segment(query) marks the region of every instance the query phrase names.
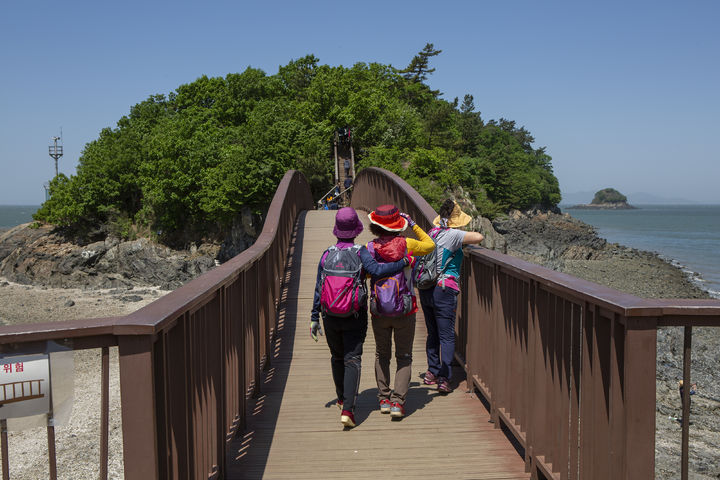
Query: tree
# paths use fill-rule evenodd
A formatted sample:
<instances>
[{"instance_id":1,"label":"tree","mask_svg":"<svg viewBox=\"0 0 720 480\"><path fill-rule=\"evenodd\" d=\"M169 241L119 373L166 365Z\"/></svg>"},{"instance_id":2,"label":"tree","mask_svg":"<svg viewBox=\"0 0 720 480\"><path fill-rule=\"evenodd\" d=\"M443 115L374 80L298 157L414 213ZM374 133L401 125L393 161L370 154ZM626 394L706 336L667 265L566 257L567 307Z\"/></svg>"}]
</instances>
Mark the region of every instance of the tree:
<instances>
[{"instance_id":1,"label":"tree","mask_svg":"<svg viewBox=\"0 0 720 480\"><path fill-rule=\"evenodd\" d=\"M328 191L333 181L332 134L338 125L351 125L357 167L382 166L402 176L437 208L449 194L467 195L479 212L491 217L510 208L523 208L540 203L554 206L559 200L559 188L545 148L534 148L532 135L509 119L483 121L470 94L448 103L423 83L433 71L428 60L441 52L428 43L403 73L388 65L359 63L351 67L321 65L313 54L290 62L271 75L253 68L221 78L204 76L165 95L154 95L130 108L114 128L104 128L97 139L85 145L75 176L60 176L50 184L50 196L34 218L87 232L150 232L169 245L212 238L211 232L221 233L243 207L261 214L267 208L277 184L288 169L299 168L306 174L317 197Z\"/></svg>"},{"instance_id":2,"label":"tree","mask_svg":"<svg viewBox=\"0 0 720 480\"><path fill-rule=\"evenodd\" d=\"M424 83L427 79L427 75L434 72L436 68L429 68L429 61L431 57L439 55L443 50L435 50L433 43L427 43L423 50L413 57L409 65L403 70L401 72L405 78L415 83Z\"/></svg>"}]
</instances>

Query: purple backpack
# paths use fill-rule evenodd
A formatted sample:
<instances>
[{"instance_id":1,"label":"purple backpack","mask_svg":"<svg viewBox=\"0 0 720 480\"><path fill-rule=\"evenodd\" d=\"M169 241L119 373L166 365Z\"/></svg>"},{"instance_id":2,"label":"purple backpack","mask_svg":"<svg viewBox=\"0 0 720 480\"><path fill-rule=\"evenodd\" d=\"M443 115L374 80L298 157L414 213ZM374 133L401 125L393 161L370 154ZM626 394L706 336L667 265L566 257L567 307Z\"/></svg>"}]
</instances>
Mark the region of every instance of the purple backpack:
<instances>
[{"instance_id":1,"label":"purple backpack","mask_svg":"<svg viewBox=\"0 0 720 480\"><path fill-rule=\"evenodd\" d=\"M388 277L371 279L370 309L371 313L376 316L395 317L408 315L412 310L413 306L412 289L412 285L407 282L404 272L402 271ZM367 247L370 252L378 263L386 263L375 251L373 242L369 242Z\"/></svg>"},{"instance_id":2,"label":"purple backpack","mask_svg":"<svg viewBox=\"0 0 720 480\"><path fill-rule=\"evenodd\" d=\"M351 248L340 249L333 244L327 251L321 274L321 293L320 302L323 313L339 317L346 317L354 315L365 305L367 295L364 283L361 278L362 264L358 252L362 246L354 244Z\"/></svg>"}]
</instances>

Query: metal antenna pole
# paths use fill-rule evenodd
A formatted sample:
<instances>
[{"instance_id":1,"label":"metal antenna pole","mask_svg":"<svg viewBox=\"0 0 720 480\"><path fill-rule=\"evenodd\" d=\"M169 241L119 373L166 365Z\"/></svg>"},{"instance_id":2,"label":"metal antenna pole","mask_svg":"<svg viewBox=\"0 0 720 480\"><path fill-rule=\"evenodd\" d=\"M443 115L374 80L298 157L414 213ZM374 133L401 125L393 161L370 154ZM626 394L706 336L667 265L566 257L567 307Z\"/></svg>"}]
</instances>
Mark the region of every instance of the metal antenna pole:
<instances>
[{"instance_id":1,"label":"metal antenna pole","mask_svg":"<svg viewBox=\"0 0 720 480\"><path fill-rule=\"evenodd\" d=\"M63 155L63 145L58 146L58 141L62 137L52 137L53 142L54 140L54 145L49 146L49 155L54 159L55 163L55 173L56 171L55 177L57 177L59 172L58 171L58 161Z\"/></svg>"}]
</instances>

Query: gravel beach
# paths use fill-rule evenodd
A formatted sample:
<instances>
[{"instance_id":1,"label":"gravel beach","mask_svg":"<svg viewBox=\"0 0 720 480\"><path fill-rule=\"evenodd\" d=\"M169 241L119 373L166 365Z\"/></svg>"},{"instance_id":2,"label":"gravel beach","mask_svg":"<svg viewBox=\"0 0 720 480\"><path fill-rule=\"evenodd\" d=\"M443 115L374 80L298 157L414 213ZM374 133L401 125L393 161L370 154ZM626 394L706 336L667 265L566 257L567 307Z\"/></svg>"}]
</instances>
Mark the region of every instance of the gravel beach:
<instances>
[{"instance_id":1,"label":"gravel beach","mask_svg":"<svg viewBox=\"0 0 720 480\"><path fill-rule=\"evenodd\" d=\"M0 277L0 323L4 325L126 315L168 293L154 288L135 288L128 290L89 290L36 287L11 283ZM71 480L80 479L97 479L99 474L100 398L100 371L101 359L99 350L74 351L74 396L71 416L65 425L55 426L58 478ZM35 480L49 477L46 427L37 427L27 430L9 432L8 439L9 449L10 477L14 480ZM117 348L112 348L110 358L110 423L109 478L121 479L123 470L119 378Z\"/></svg>"}]
</instances>

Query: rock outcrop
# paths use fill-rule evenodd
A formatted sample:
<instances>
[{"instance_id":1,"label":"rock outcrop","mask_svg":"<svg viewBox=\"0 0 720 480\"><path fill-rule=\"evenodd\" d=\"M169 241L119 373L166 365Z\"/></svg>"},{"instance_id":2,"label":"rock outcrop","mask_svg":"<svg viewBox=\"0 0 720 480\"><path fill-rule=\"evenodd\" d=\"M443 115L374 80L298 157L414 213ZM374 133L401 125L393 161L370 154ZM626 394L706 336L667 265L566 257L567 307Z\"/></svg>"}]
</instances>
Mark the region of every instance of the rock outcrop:
<instances>
[{"instance_id":1,"label":"rock outcrop","mask_svg":"<svg viewBox=\"0 0 720 480\"><path fill-rule=\"evenodd\" d=\"M47 227L33 229L26 226L17 227L0 237L0 275L18 283L52 287L111 288L138 286L157 286L165 290L171 290L214 267L218 246L205 246L187 251L175 251L145 239L123 242L112 238L82 246L71 243Z\"/></svg>"}]
</instances>

